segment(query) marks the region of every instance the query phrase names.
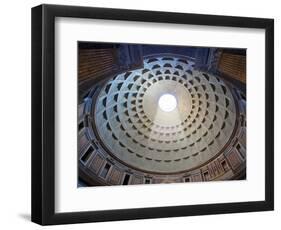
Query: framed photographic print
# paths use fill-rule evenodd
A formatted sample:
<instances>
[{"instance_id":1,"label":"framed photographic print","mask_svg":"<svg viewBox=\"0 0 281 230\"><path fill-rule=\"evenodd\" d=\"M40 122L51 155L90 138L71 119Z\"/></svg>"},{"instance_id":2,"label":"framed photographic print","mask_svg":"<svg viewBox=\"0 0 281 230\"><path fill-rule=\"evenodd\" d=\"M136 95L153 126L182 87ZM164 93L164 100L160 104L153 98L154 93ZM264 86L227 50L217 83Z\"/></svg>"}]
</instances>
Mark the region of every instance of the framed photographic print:
<instances>
[{"instance_id":1,"label":"framed photographic print","mask_svg":"<svg viewBox=\"0 0 281 230\"><path fill-rule=\"evenodd\" d=\"M168 217L273 210L274 204L274 86L274 21L269 19L175 13L71 6L41 5L32 9L32 221L42 225Z\"/></svg>"}]
</instances>

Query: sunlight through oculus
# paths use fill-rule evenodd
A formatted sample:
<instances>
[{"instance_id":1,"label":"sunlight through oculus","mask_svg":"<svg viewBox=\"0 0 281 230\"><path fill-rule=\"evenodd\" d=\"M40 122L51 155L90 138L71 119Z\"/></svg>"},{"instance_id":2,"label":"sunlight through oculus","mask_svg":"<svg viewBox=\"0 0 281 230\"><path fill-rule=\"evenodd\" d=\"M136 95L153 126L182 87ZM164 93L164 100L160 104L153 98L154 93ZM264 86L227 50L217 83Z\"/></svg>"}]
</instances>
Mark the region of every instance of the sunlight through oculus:
<instances>
[{"instance_id":1,"label":"sunlight through oculus","mask_svg":"<svg viewBox=\"0 0 281 230\"><path fill-rule=\"evenodd\" d=\"M161 110L165 111L166 112L170 112L174 110L177 106L177 101L175 96L171 94L163 94L159 99L158 104Z\"/></svg>"}]
</instances>

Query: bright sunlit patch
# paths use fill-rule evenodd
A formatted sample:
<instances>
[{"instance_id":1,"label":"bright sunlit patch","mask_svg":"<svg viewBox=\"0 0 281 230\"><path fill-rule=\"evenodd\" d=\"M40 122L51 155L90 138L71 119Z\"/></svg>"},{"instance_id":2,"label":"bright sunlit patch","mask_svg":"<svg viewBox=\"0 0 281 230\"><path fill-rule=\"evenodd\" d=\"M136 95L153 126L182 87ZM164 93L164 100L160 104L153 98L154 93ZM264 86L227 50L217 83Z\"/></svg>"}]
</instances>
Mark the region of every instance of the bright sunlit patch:
<instances>
[{"instance_id":1,"label":"bright sunlit patch","mask_svg":"<svg viewBox=\"0 0 281 230\"><path fill-rule=\"evenodd\" d=\"M170 112L174 110L177 106L177 101L175 97L171 94L163 94L159 99L158 104L161 110L165 111L166 112Z\"/></svg>"}]
</instances>

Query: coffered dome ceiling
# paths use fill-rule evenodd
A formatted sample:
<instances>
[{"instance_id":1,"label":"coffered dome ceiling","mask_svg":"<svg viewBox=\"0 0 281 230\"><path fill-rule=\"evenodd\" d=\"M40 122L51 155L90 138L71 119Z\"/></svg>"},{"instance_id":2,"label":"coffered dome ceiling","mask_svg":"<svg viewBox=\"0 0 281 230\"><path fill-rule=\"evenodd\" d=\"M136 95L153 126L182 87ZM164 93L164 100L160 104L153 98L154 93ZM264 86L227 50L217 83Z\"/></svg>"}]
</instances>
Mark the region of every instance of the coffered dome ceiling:
<instances>
[{"instance_id":1,"label":"coffered dome ceiling","mask_svg":"<svg viewBox=\"0 0 281 230\"><path fill-rule=\"evenodd\" d=\"M243 108L239 104L239 98L235 94L231 85L218 76L205 72L194 70L194 59L184 56L162 55L145 57L143 68L121 73L106 80L94 87L92 91L86 99L79 116L87 120L88 127L85 131L86 135L80 138L84 144L85 139L96 152L95 158L107 163L98 164L99 160L95 159L83 166L90 170L90 175L102 176L98 173L101 167L114 168L116 176L109 174L109 178L115 178L116 182L109 182L109 184L117 184L122 183L123 173L128 173L135 179L130 179L130 183L146 183L143 178L148 177L154 179L153 183L178 182L188 175L197 174L192 180L197 181L203 180L204 169L211 172L218 176L233 177L233 169L230 175L231 162L227 160L226 154L235 159L231 154L239 155L240 163L234 166L245 168L243 157L245 150L245 130L242 126L245 119ZM175 108L168 112L160 108L159 99L164 95L172 95L176 100ZM215 168L213 172L209 169L210 165ZM237 151L237 143L242 154ZM80 154L88 151L86 147Z\"/></svg>"},{"instance_id":2,"label":"coffered dome ceiling","mask_svg":"<svg viewBox=\"0 0 281 230\"><path fill-rule=\"evenodd\" d=\"M228 142L234 130L236 117L236 109L232 94L224 82L217 77L193 70L193 62L186 59L167 56L158 58L144 59L144 68L121 74L108 81L99 94L93 111L95 119L96 128L101 139L107 148L120 160L141 170L165 173L177 172L193 168L213 158ZM158 103L160 97L166 93L174 95L177 101L177 108L170 112L166 112L160 109Z\"/></svg>"}]
</instances>

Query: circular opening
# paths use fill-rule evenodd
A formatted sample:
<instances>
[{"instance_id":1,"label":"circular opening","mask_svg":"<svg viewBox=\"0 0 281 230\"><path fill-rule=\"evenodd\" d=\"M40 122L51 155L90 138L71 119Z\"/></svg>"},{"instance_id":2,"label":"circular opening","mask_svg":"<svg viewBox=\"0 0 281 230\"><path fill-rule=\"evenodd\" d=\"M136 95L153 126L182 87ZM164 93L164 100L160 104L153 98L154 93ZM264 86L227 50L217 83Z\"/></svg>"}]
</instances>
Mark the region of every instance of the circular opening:
<instances>
[{"instance_id":1,"label":"circular opening","mask_svg":"<svg viewBox=\"0 0 281 230\"><path fill-rule=\"evenodd\" d=\"M158 104L161 110L165 111L166 112L170 112L174 110L177 106L177 101L175 96L170 94L166 94L162 95L159 99Z\"/></svg>"}]
</instances>

